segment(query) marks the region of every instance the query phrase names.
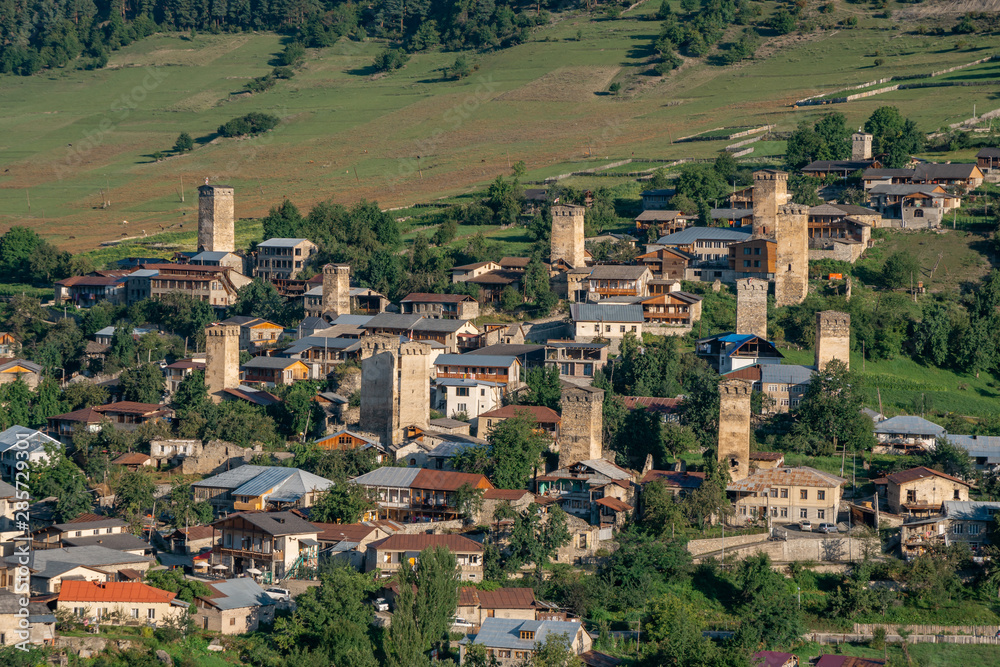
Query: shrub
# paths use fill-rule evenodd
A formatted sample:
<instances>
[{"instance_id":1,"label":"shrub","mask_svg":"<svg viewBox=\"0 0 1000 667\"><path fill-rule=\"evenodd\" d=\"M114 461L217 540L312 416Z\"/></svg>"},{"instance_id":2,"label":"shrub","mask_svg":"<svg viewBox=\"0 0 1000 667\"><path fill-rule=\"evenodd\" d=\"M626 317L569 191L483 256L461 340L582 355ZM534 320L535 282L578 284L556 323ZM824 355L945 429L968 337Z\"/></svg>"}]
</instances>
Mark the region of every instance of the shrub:
<instances>
[{"instance_id":1,"label":"shrub","mask_svg":"<svg viewBox=\"0 0 1000 667\"><path fill-rule=\"evenodd\" d=\"M195 145L190 134L186 132L182 132L178 137L174 145L173 150L178 153L191 151Z\"/></svg>"},{"instance_id":2,"label":"shrub","mask_svg":"<svg viewBox=\"0 0 1000 667\"><path fill-rule=\"evenodd\" d=\"M376 56L373 62L373 66L377 72L390 72L403 67L409 59L408 55L401 51L388 48Z\"/></svg>"},{"instance_id":3,"label":"shrub","mask_svg":"<svg viewBox=\"0 0 1000 667\"><path fill-rule=\"evenodd\" d=\"M222 125L218 129L218 133L224 137L234 137L260 134L276 127L280 121L278 117L268 114L257 112L252 112L242 117L233 119Z\"/></svg>"},{"instance_id":4,"label":"shrub","mask_svg":"<svg viewBox=\"0 0 1000 667\"><path fill-rule=\"evenodd\" d=\"M297 66L303 63L305 58L305 47L300 42L292 42L286 46L279 58L280 65L291 67Z\"/></svg>"}]
</instances>

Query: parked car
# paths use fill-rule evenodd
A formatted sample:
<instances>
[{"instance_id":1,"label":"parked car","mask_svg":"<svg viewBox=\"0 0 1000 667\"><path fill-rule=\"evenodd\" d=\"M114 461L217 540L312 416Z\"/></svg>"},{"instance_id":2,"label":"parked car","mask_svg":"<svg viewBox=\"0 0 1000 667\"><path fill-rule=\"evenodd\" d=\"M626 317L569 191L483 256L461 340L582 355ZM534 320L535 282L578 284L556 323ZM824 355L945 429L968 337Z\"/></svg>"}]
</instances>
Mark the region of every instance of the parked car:
<instances>
[{"instance_id":1,"label":"parked car","mask_svg":"<svg viewBox=\"0 0 1000 667\"><path fill-rule=\"evenodd\" d=\"M812 525L810 521L800 521L799 526L800 530L805 531L812 531Z\"/></svg>"},{"instance_id":2,"label":"parked car","mask_svg":"<svg viewBox=\"0 0 1000 667\"><path fill-rule=\"evenodd\" d=\"M378 612L388 612L389 608L387 601L383 598L378 598L373 601L374 608Z\"/></svg>"},{"instance_id":3,"label":"parked car","mask_svg":"<svg viewBox=\"0 0 1000 667\"><path fill-rule=\"evenodd\" d=\"M452 627L471 628L474 626L469 622L463 618L459 617L452 617Z\"/></svg>"},{"instance_id":4,"label":"parked car","mask_svg":"<svg viewBox=\"0 0 1000 667\"><path fill-rule=\"evenodd\" d=\"M278 600L290 600L290 591L287 589L275 587L266 589L265 593L273 599Z\"/></svg>"},{"instance_id":5,"label":"parked car","mask_svg":"<svg viewBox=\"0 0 1000 667\"><path fill-rule=\"evenodd\" d=\"M819 532L824 533L838 533L839 531L837 525L833 523L820 523L818 527Z\"/></svg>"}]
</instances>

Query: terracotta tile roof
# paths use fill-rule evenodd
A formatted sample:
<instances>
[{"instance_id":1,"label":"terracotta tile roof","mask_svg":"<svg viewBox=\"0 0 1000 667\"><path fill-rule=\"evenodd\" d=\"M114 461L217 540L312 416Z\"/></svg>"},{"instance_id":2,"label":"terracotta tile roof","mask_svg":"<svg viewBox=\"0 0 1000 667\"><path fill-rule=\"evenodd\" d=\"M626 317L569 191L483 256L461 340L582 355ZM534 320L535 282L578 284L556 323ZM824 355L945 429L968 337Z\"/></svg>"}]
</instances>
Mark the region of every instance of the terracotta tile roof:
<instances>
[{"instance_id":1,"label":"terracotta tile roof","mask_svg":"<svg viewBox=\"0 0 1000 667\"><path fill-rule=\"evenodd\" d=\"M557 424L561 421L559 414L550 408L542 406L510 405L483 413L480 413L479 418L507 419L515 417L519 413L523 413L528 415L537 423L553 423Z\"/></svg>"},{"instance_id":2,"label":"terracotta tile roof","mask_svg":"<svg viewBox=\"0 0 1000 667\"><path fill-rule=\"evenodd\" d=\"M597 500L596 503L609 508L617 512L630 511L634 508L630 505L613 497L604 497Z\"/></svg>"},{"instance_id":3,"label":"terracotta tile roof","mask_svg":"<svg viewBox=\"0 0 1000 667\"><path fill-rule=\"evenodd\" d=\"M483 551L482 545L468 538L459 535L443 534L396 534L369 544L369 549L374 549L380 551L414 551L418 552L431 547L443 546L456 553L478 553Z\"/></svg>"},{"instance_id":4,"label":"terracotta tile roof","mask_svg":"<svg viewBox=\"0 0 1000 667\"><path fill-rule=\"evenodd\" d=\"M127 401L118 402L95 407L94 409L102 413L109 412L115 413L138 414L143 415L165 409L168 406L157 404L151 404Z\"/></svg>"},{"instance_id":5,"label":"terracotta tile roof","mask_svg":"<svg viewBox=\"0 0 1000 667\"><path fill-rule=\"evenodd\" d=\"M93 582L70 580L64 580L59 593L59 601L78 602L143 603L170 603L176 597L176 593L167 592L139 582Z\"/></svg>"},{"instance_id":6,"label":"terracotta tile roof","mask_svg":"<svg viewBox=\"0 0 1000 667\"><path fill-rule=\"evenodd\" d=\"M699 472L648 470L640 480L640 484L645 484L654 481L659 481L668 487L691 488L699 488L704 481L705 473Z\"/></svg>"},{"instance_id":7,"label":"terracotta tile roof","mask_svg":"<svg viewBox=\"0 0 1000 667\"><path fill-rule=\"evenodd\" d=\"M475 488L490 489L494 487L484 475L449 471L441 471L426 469L421 469L411 483L409 488L416 488L438 490L456 490L464 484L469 484Z\"/></svg>"},{"instance_id":8,"label":"terracotta tile roof","mask_svg":"<svg viewBox=\"0 0 1000 667\"><path fill-rule=\"evenodd\" d=\"M918 480L933 476L941 477L966 486L970 486L970 484L960 479L926 467L916 467L911 469L891 474L887 476L887 480L895 484L899 485Z\"/></svg>"},{"instance_id":9,"label":"terracotta tile roof","mask_svg":"<svg viewBox=\"0 0 1000 667\"><path fill-rule=\"evenodd\" d=\"M488 500L497 500L516 501L522 499L525 494L530 494L530 492L525 490L491 489L487 489L483 495L483 499Z\"/></svg>"},{"instance_id":10,"label":"terracotta tile roof","mask_svg":"<svg viewBox=\"0 0 1000 667\"><path fill-rule=\"evenodd\" d=\"M149 455L136 452L124 454L118 457L111 462L114 465L143 465L150 460Z\"/></svg>"},{"instance_id":11,"label":"terracotta tile roof","mask_svg":"<svg viewBox=\"0 0 1000 667\"><path fill-rule=\"evenodd\" d=\"M813 468L804 467L783 467L759 471L741 480L731 483L726 490L735 491L756 492L775 486L796 486L830 488L839 486L847 481L846 479L822 472Z\"/></svg>"}]
</instances>

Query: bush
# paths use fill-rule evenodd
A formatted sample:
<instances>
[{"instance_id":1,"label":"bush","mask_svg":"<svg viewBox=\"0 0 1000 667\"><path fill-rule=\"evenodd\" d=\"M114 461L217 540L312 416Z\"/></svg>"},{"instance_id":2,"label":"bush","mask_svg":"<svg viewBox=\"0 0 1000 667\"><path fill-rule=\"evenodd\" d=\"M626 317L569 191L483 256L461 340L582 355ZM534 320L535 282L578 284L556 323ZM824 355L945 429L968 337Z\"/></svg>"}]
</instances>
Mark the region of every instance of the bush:
<instances>
[{"instance_id":1,"label":"bush","mask_svg":"<svg viewBox=\"0 0 1000 667\"><path fill-rule=\"evenodd\" d=\"M305 61L305 47L300 42L292 42L286 46L279 58L280 64L287 67L292 67L300 65Z\"/></svg>"},{"instance_id":2,"label":"bush","mask_svg":"<svg viewBox=\"0 0 1000 667\"><path fill-rule=\"evenodd\" d=\"M224 137L234 137L259 134L272 129L277 126L280 121L278 117L268 114L257 112L252 112L242 117L233 119L224 124L218 128L218 133Z\"/></svg>"},{"instance_id":3,"label":"bush","mask_svg":"<svg viewBox=\"0 0 1000 667\"><path fill-rule=\"evenodd\" d=\"M403 67L409 59L408 55L401 51L388 48L374 58L373 66L377 72L390 72Z\"/></svg>"},{"instance_id":4,"label":"bush","mask_svg":"<svg viewBox=\"0 0 1000 667\"><path fill-rule=\"evenodd\" d=\"M195 145L190 134L186 132L182 132L178 137L174 145L173 150L178 153L191 151Z\"/></svg>"}]
</instances>

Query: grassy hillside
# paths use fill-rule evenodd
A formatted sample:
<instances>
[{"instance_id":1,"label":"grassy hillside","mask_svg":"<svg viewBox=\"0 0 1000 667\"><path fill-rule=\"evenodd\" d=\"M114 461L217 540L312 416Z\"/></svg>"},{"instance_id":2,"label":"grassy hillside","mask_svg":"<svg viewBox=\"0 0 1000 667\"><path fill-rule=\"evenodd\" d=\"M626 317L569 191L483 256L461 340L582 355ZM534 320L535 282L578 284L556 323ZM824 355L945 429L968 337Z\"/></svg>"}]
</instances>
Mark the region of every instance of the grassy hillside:
<instances>
[{"instance_id":1,"label":"grassy hillside","mask_svg":"<svg viewBox=\"0 0 1000 667\"><path fill-rule=\"evenodd\" d=\"M269 91L251 96L236 94L250 78L267 73L282 41L274 34L156 35L114 54L107 69L92 72L55 70L31 77L3 77L0 83L5 112L0 122L0 228L29 223L62 246L80 250L123 235L189 230L195 214L194 187L206 178L236 186L238 216L258 216L286 196L305 206L325 198L349 203L363 197L391 207L460 194L509 171L508 164L524 159L531 178L542 178L626 157L665 158L714 156L728 140L673 144L673 139L723 127L774 124L782 131L834 109L858 125L877 105L897 104L927 131L995 106L987 87L948 88L946 105L940 95L912 89L836 106L791 108L795 100L888 76L933 70L974 61L992 53L988 36L964 36L960 50L952 36L932 37L916 33L918 22L950 26L951 19L898 18L904 5L890 4L892 18L873 18L869 8L837 0L832 15L811 14L812 31L766 39L755 61L725 68L714 64L712 54L662 78L648 75L658 23L643 19L658 6L652 0L614 21L581 13L560 15L525 44L499 52L470 55L477 69L461 82L442 78L457 54L434 51L415 55L404 69L385 77L372 77L371 60L385 45L342 41L332 48L310 51L304 70ZM220 139L213 133L222 122L251 111L271 112L284 120L275 131L253 140ZM199 144L193 153L156 162L151 155L169 149L180 132L190 132ZM860 26L846 30L837 24L854 15ZM760 153L780 154L780 144L769 142ZM621 96L605 93L612 82L622 83ZM774 3L762 3L766 18Z\"/></svg>"}]
</instances>

